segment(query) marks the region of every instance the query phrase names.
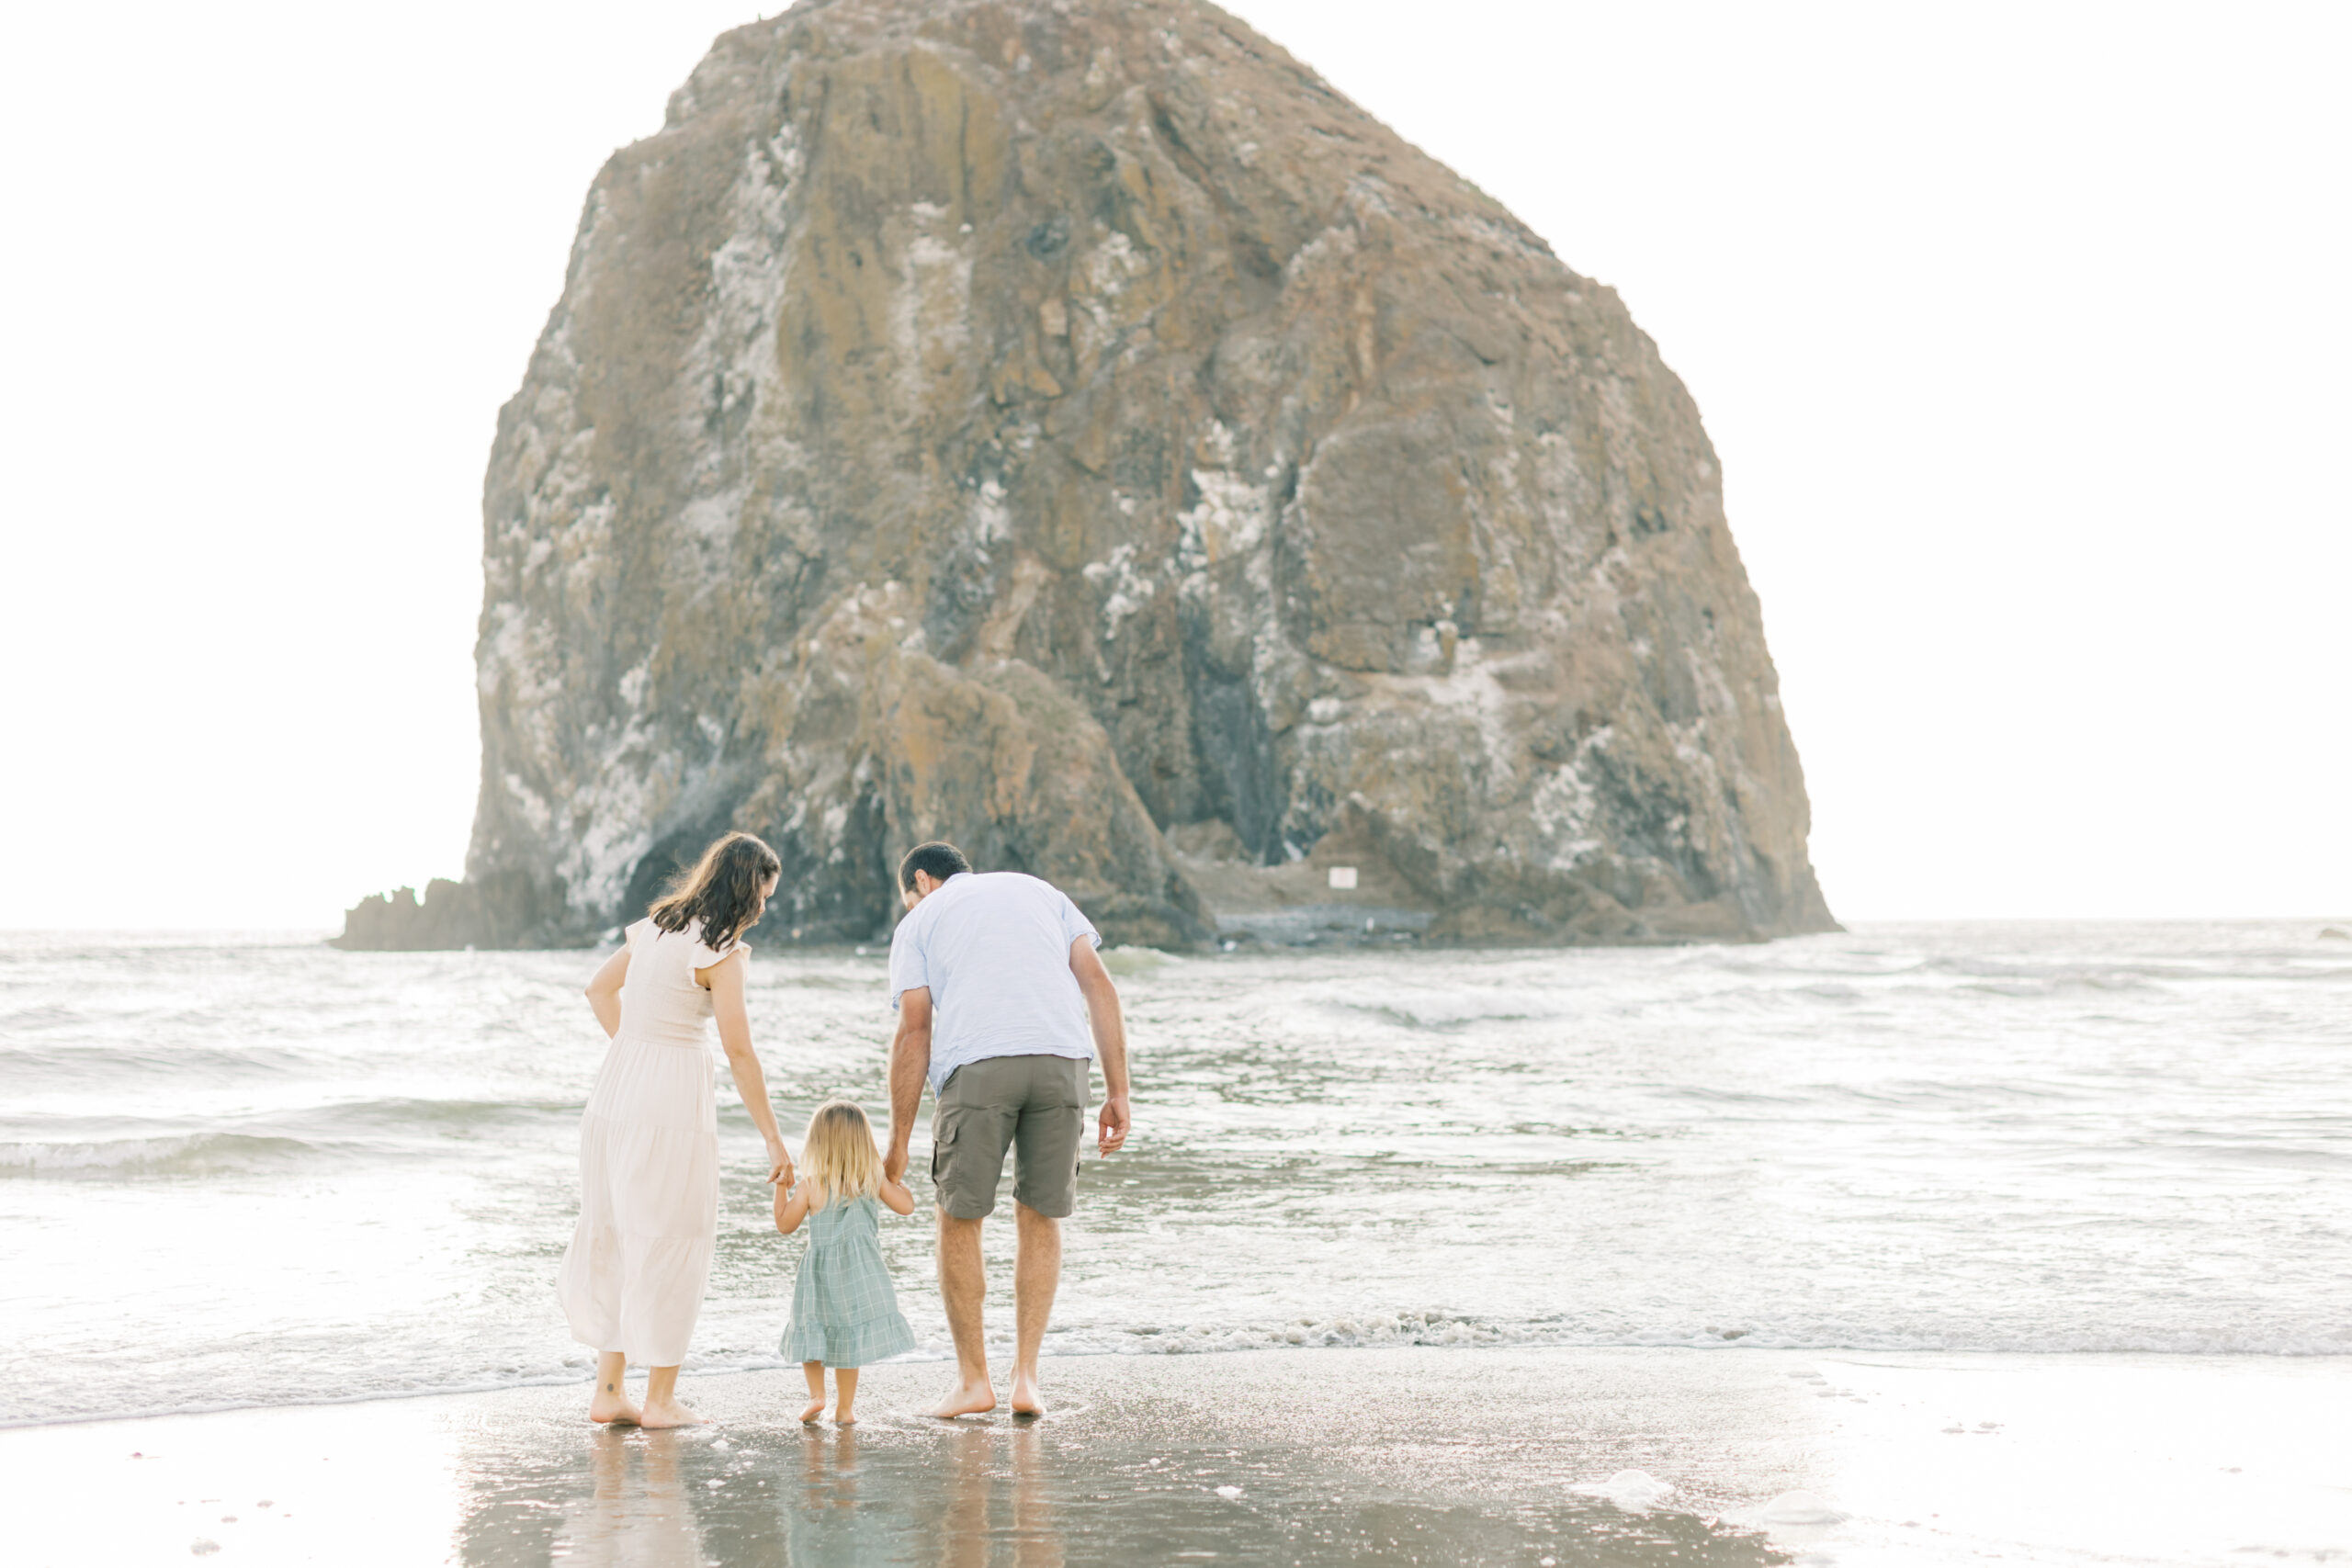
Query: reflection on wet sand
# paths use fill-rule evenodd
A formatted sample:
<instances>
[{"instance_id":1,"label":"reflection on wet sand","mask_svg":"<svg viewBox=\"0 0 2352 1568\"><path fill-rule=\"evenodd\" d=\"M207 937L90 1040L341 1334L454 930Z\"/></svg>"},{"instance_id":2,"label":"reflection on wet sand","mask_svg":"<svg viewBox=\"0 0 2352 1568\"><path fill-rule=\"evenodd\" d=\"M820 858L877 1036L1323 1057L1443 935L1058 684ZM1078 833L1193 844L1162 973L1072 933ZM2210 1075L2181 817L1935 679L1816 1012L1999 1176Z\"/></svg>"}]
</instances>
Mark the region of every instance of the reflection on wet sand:
<instances>
[{"instance_id":1,"label":"reflection on wet sand","mask_svg":"<svg viewBox=\"0 0 2352 1568\"><path fill-rule=\"evenodd\" d=\"M1046 1487L1041 1483L1043 1428L1030 1424L1001 1431L958 1432L949 1446L946 1496L933 1559L944 1568L1062 1568L1068 1557Z\"/></svg>"},{"instance_id":2,"label":"reflection on wet sand","mask_svg":"<svg viewBox=\"0 0 2352 1568\"><path fill-rule=\"evenodd\" d=\"M598 1430L580 1436L532 1424L476 1452L468 1469L481 1485L460 1537L462 1561L481 1568L555 1562L610 1568L699 1568L712 1561L797 1568L860 1568L877 1563L939 1564L941 1568L1067 1568L1070 1550L1059 1527L1042 1427L1007 1423L894 1427L869 1439L860 1427L749 1430L733 1426L734 1438L696 1433ZM525 1451L533 1437L556 1440L536 1456Z\"/></svg>"},{"instance_id":3,"label":"reflection on wet sand","mask_svg":"<svg viewBox=\"0 0 2352 1568\"><path fill-rule=\"evenodd\" d=\"M635 1433L601 1427L594 1432L587 1450L591 1495L569 1509L549 1551L572 1562L605 1568L699 1568L706 1562L697 1521L681 1476L678 1433Z\"/></svg>"},{"instance_id":4,"label":"reflection on wet sand","mask_svg":"<svg viewBox=\"0 0 2352 1568\"><path fill-rule=\"evenodd\" d=\"M1761 1535L1716 1522L1728 1505L1771 1495L1802 1480L1787 1434L1815 1403L1770 1358L1673 1362L1541 1354L1345 1354L1069 1363L1057 1369L1070 1396L1042 1422L994 1417L941 1424L918 1415L933 1368L888 1365L874 1369L865 1420L851 1428L797 1424L797 1373L711 1380L696 1397L715 1425L684 1432L594 1432L536 1396L545 1414L469 1423L459 1468L469 1490L458 1545L469 1568L541 1568L580 1562L645 1568L724 1563L732 1568L1057 1568L1200 1560L1272 1562L1306 1567L1486 1560L1686 1568L1777 1562ZM1639 1465L1669 1473L1673 1502L1646 1509L1580 1494L1576 1483Z\"/></svg>"},{"instance_id":5,"label":"reflection on wet sand","mask_svg":"<svg viewBox=\"0 0 2352 1568\"><path fill-rule=\"evenodd\" d=\"M612 1568L1034 1568L1216 1559L1337 1565L1554 1555L1561 1564L1761 1564L1774 1560L1758 1539L1681 1512L1630 1513L1602 1503L1515 1495L1445 1500L1356 1472L1311 1443L1172 1448L1133 1434L1056 1434L1050 1427L1001 1423L922 1427L745 1430L724 1448L705 1435L606 1433L578 1438L571 1460L514 1451L469 1468L486 1483L460 1534L461 1560L476 1568L592 1563Z\"/></svg>"},{"instance_id":6,"label":"reflection on wet sand","mask_svg":"<svg viewBox=\"0 0 2352 1568\"><path fill-rule=\"evenodd\" d=\"M1069 1554L1043 1475L1043 1438L1037 1427L974 1425L939 1427L935 1432L888 1433L877 1443L863 1438L859 1429L803 1428L799 1495L784 1497L786 1559L795 1568L857 1568L876 1562L936 1563L942 1568L1064 1568Z\"/></svg>"},{"instance_id":7,"label":"reflection on wet sand","mask_svg":"<svg viewBox=\"0 0 2352 1568\"><path fill-rule=\"evenodd\" d=\"M885 1562L901 1560L906 1521L876 1499L875 1506L861 1506L857 1428L803 1427L799 1497L782 1497L786 1561L794 1565Z\"/></svg>"},{"instance_id":8,"label":"reflection on wet sand","mask_svg":"<svg viewBox=\"0 0 2352 1568\"><path fill-rule=\"evenodd\" d=\"M784 1561L797 1568L857 1568L875 1563L939 1564L939 1568L1066 1568L1069 1555L1045 1473L1044 1435L1035 1425L964 1425L925 1433L888 1433L878 1444L864 1442L859 1428L807 1427L801 1432L797 1488L774 1488ZM572 1514L571 1558L600 1563L659 1565L704 1562L705 1537L692 1509L731 1517L741 1504L706 1483L701 1495L692 1495L677 1478L674 1456L649 1453L631 1476L614 1457L626 1444L601 1444L595 1461L596 1495Z\"/></svg>"}]
</instances>

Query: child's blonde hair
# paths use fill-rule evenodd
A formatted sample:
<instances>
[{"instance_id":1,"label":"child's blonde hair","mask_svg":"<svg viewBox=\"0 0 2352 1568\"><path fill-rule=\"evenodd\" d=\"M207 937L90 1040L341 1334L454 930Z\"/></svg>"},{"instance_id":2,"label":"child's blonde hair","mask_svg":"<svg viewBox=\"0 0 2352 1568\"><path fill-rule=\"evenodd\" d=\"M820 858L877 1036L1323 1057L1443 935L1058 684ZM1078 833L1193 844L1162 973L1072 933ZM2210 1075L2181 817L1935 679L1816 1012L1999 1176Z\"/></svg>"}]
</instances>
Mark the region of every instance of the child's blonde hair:
<instances>
[{"instance_id":1,"label":"child's blonde hair","mask_svg":"<svg viewBox=\"0 0 2352 1568\"><path fill-rule=\"evenodd\" d=\"M882 1168L879 1154L867 1117L856 1103L837 1099L818 1107L808 1123L799 1167L811 1213L823 1209L833 1197L869 1197L876 1194Z\"/></svg>"}]
</instances>

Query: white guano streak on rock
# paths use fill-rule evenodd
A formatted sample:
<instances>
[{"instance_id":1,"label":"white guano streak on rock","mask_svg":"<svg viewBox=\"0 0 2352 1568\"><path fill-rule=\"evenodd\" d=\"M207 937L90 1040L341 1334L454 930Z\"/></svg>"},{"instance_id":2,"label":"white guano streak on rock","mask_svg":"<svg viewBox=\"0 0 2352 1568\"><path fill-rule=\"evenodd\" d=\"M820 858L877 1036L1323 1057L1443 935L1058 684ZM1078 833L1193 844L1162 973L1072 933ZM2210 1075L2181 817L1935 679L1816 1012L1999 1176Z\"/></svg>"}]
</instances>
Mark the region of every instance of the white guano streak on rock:
<instances>
[{"instance_id":1,"label":"white guano streak on rock","mask_svg":"<svg viewBox=\"0 0 2352 1568\"><path fill-rule=\"evenodd\" d=\"M1521 447L1515 434L1516 412L1509 400L1489 388L1487 392L1487 412L1501 437L1487 466L1501 516L1494 514L1476 489L1465 497L1475 547L1482 567L1481 622L1490 631L1521 629L1521 617L1531 606L1525 601L1538 586L1522 581L1514 538L1522 531L1515 525L1517 519L1533 516L1540 509L1532 503L1521 485Z\"/></svg>"},{"instance_id":2,"label":"white guano streak on rock","mask_svg":"<svg viewBox=\"0 0 2352 1568\"><path fill-rule=\"evenodd\" d=\"M1733 694L1716 663L1693 647L1682 650L1701 700L1702 713L1687 725L1668 725L1677 755L1708 787L1691 792L1707 839L1713 844L1731 846L1744 858L1748 850L1742 808L1745 801L1762 794L1761 785L1743 761L1736 739L1740 714Z\"/></svg>"},{"instance_id":3,"label":"white guano streak on rock","mask_svg":"<svg viewBox=\"0 0 2352 1568\"><path fill-rule=\"evenodd\" d=\"M1082 569L1082 576L1098 589L1109 584L1109 591L1101 611L1104 624L1103 641L1115 640L1122 622L1157 594L1157 583L1153 579L1138 574L1135 569L1136 547L1131 544L1118 545L1107 562L1091 562Z\"/></svg>"},{"instance_id":4,"label":"white guano streak on rock","mask_svg":"<svg viewBox=\"0 0 2352 1568\"><path fill-rule=\"evenodd\" d=\"M649 826L671 814L685 784L684 760L676 750L667 750L638 759L617 750L616 760L626 759L628 765L608 768L573 802L577 846L558 863L573 908L586 914L616 908L625 892L633 869L652 847L653 834ZM643 730L634 724L624 742L645 739Z\"/></svg>"},{"instance_id":5,"label":"white guano streak on rock","mask_svg":"<svg viewBox=\"0 0 2352 1568\"><path fill-rule=\"evenodd\" d=\"M525 822L535 834L544 838L552 827L553 816L547 801L516 773L510 772L502 776L501 783Z\"/></svg>"},{"instance_id":6,"label":"white guano streak on rock","mask_svg":"<svg viewBox=\"0 0 2352 1568\"><path fill-rule=\"evenodd\" d=\"M630 869L650 846L650 817L637 814L673 795L681 761L674 752L660 754L650 725L651 662L650 656L621 675L615 684L615 696L624 707L612 735L593 749L601 765L567 803L575 830L571 849L557 864L575 908L610 908L624 893Z\"/></svg>"},{"instance_id":7,"label":"white guano streak on rock","mask_svg":"<svg viewBox=\"0 0 2352 1568\"><path fill-rule=\"evenodd\" d=\"M1267 487L1219 470L1194 468L1191 479L1201 497L1198 503L1179 515L1183 541L1211 563L1254 551L1266 536L1270 494Z\"/></svg>"},{"instance_id":8,"label":"white guano streak on rock","mask_svg":"<svg viewBox=\"0 0 2352 1568\"><path fill-rule=\"evenodd\" d=\"M1191 469L1191 481L1201 499L1178 515L1180 556L1198 558L1205 565L1254 551L1268 537L1272 489L1229 471L1238 455L1234 433L1220 421L1212 421L1195 446L1202 464Z\"/></svg>"},{"instance_id":9,"label":"white guano streak on rock","mask_svg":"<svg viewBox=\"0 0 2352 1568\"><path fill-rule=\"evenodd\" d=\"M1012 533L1012 520L1003 485L992 476L983 480L975 493L969 514L969 532L981 558L987 559L987 547L1009 538Z\"/></svg>"},{"instance_id":10,"label":"white guano streak on rock","mask_svg":"<svg viewBox=\"0 0 2352 1568\"><path fill-rule=\"evenodd\" d=\"M763 431L762 413L777 375L775 301L783 297L788 186L801 161L788 127L767 142L749 142L729 197L729 239L711 256L709 302L677 380L680 434L691 458L692 496L677 519L679 538L699 547L672 557L695 569L688 592L707 592L724 580L752 475L790 455L763 449L782 438ZM616 682L617 723L593 730L588 782L565 803L571 823L569 852L557 862L572 911L591 917L619 903L635 866L652 847L654 831L712 766L691 764L677 748L662 746L650 706L650 656ZM588 570L608 542L612 510L609 502L580 506L566 491L567 468L585 473L586 446L560 455L533 495L534 511L573 512L562 532L582 536L571 558ZM717 753L724 750L724 728L706 716L697 727ZM722 433L738 424L749 434L743 445L731 450ZM552 757L557 736L534 736L535 748Z\"/></svg>"},{"instance_id":11,"label":"white guano streak on rock","mask_svg":"<svg viewBox=\"0 0 2352 1568\"><path fill-rule=\"evenodd\" d=\"M695 493L679 520L685 536L695 541L705 590L717 584L729 569L729 553L753 477L770 455L758 449L765 423L761 419L778 373L776 302L784 296L790 183L801 162L789 125L766 141L748 141L729 197L729 240L711 255L709 303L685 355L678 385L682 442L693 456L689 482ZM723 434L740 422L749 439L731 446Z\"/></svg>"},{"instance_id":12,"label":"white guano streak on rock","mask_svg":"<svg viewBox=\"0 0 2352 1568\"><path fill-rule=\"evenodd\" d=\"M1597 795L1581 764L1594 751L1605 748L1613 737L1613 727L1604 726L1582 739L1571 761L1539 777L1531 796L1531 819L1552 868L1569 872L1600 854L1607 846L1589 830L1597 808Z\"/></svg>"},{"instance_id":13,"label":"white guano streak on rock","mask_svg":"<svg viewBox=\"0 0 2352 1568\"><path fill-rule=\"evenodd\" d=\"M964 236L945 240L931 231L948 218L947 209L930 202L913 203L904 224L891 224L907 234L898 246L902 262L889 302L889 333L893 355L893 382L901 417L910 423L921 421L935 387L954 374L968 338L968 313L973 259Z\"/></svg>"},{"instance_id":14,"label":"white guano streak on rock","mask_svg":"<svg viewBox=\"0 0 2352 1568\"><path fill-rule=\"evenodd\" d=\"M1152 262L1137 251L1124 231L1112 231L1087 254L1076 270L1083 280L1083 288L1071 301L1079 312L1070 342L1083 377L1091 375L1101 348L1118 335L1117 300L1131 281L1149 272Z\"/></svg>"},{"instance_id":15,"label":"white guano streak on rock","mask_svg":"<svg viewBox=\"0 0 2352 1568\"><path fill-rule=\"evenodd\" d=\"M1449 672L1423 674L1380 674L1368 677L1376 687L1395 696L1416 697L1428 712L1457 717L1476 739L1486 769L1483 784L1490 800L1498 796L1498 785L1507 798L1509 781L1515 776L1510 710L1511 699L1496 676L1496 668L1512 661L1486 660L1479 639L1465 637L1457 644L1453 667Z\"/></svg>"}]
</instances>

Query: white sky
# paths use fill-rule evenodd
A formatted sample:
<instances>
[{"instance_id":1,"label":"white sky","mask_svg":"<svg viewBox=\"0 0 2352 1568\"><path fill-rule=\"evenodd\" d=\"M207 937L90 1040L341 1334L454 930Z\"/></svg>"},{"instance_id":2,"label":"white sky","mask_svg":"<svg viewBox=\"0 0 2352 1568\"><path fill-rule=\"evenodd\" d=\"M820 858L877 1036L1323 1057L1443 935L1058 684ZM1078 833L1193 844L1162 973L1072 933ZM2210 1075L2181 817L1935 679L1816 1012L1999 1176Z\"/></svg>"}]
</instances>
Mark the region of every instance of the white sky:
<instances>
[{"instance_id":1,"label":"white sky","mask_svg":"<svg viewBox=\"0 0 2352 1568\"><path fill-rule=\"evenodd\" d=\"M2346 705L2352 549L2346 496L2350 8L2338 5L1696 5L1630 0L1256 0L1239 11L1363 105L1516 209L1575 269L1616 286L1695 395L1724 458L1732 525L1761 598L1815 807L1814 860L1841 917L2340 914L2352 909L2352 728ZM480 481L496 416L555 298L586 184L611 148L648 132L712 36L754 12L706 0L425 0L399 8L130 3L16 8L0 37L0 124L14 157L0 265L0 657L6 660L0 926L332 926L358 893L460 871L474 794Z\"/></svg>"}]
</instances>

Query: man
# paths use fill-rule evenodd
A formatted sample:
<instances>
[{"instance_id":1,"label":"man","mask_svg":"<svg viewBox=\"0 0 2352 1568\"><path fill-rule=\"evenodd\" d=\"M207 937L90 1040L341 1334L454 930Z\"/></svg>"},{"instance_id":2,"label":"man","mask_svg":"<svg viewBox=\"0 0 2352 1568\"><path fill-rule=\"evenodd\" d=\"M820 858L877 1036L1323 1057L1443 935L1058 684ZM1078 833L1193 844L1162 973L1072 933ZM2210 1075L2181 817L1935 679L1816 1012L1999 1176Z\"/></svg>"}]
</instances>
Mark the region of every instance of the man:
<instances>
[{"instance_id":1,"label":"man","mask_svg":"<svg viewBox=\"0 0 2352 1568\"><path fill-rule=\"evenodd\" d=\"M939 1283L959 1362L959 1385L929 1414L944 1418L987 1412L997 1404L983 1338L982 1220L994 1209L1008 1145L1015 1155L1015 1352L1010 1399L1015 1415L1042 1415L1037 1360L1061 1271L1059 1222L1074 1209L1090 1060L1100 1055L1106 1089L1097 1142L1104 1156L1121 1148L1130 1122L1124 1029L1116 990L1096 951L1100 934L1065 895L1043 880L1010 872L978 875L952 844L932 841L909 852L898 873L907 912L893 935L888 982L899 1020L890 1056L891 1139L884 1168L893 1180L902 1179L925 1079L934 1091L932 1174L937 1203Z\"/></svg>"}]
</instances>

